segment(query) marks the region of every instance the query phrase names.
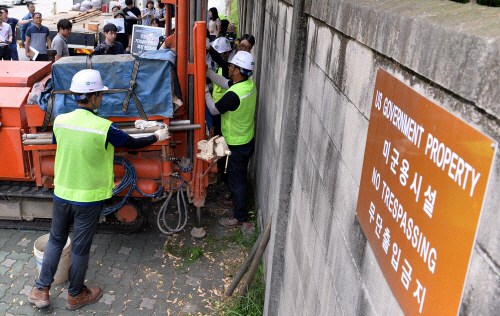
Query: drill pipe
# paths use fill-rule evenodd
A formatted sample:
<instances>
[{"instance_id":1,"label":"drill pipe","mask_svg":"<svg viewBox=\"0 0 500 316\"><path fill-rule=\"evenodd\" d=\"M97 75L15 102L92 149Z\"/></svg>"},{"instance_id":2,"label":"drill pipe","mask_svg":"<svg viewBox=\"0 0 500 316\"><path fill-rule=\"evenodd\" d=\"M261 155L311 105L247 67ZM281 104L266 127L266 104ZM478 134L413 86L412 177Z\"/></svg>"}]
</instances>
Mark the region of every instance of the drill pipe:
<instances>
[{"instance_id":1,"label":"drill pipe","mask_svg":"<svg viewBox=\"0 0 500 316\"><path fill-rule=\"evenodd\" d=\"M52 133L39 133L37 134L23 134L23 145L48 145L52 144ZM121 129L126 133L130 135L139 134L142 136L149 136L157 130L161 128L157 126L155 127L150 127L143 130L134 128ZM168 129L171 132L181 131L201 129L199 124L188 124L190 125L169 126Z\"/></svg>"}]
</instances>

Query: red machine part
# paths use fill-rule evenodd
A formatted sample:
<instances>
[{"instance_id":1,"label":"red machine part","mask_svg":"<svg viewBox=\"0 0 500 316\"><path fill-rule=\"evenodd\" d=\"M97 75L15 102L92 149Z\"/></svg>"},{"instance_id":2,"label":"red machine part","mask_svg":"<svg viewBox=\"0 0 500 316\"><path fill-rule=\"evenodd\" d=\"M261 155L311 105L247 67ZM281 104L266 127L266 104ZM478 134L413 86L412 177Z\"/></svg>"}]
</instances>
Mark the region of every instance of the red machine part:
<instances>
[{"instance_id":1,"label":"red machine part","mask_svg":"<svg viewBox=\"0 0 500 316\"><path fill-rule=\"evenodd\" d=\"M27 129L27 121L24 107L25 107L30 88L18 87L0 87L0 93L1 97L0 106L0 152L2 155L2 164L0 167L0 178L7 178L10 180L25 180L27 169L27 154L23 151L21 135L23 129Z\"/></svg>"},{"instance_id":2,"label":"red machine part","mask_svg":"<svg viewBox=\"0 0 500 316\"><path fill-rule=\"evenodd\" d=\"M7 62L3 61L1 66L0 87L31 87L38 81L44 78L51 70L51 62L35 62L37 63L22 61L11 61Z\"/></svg>"},{"instance_id":3,"label":"red machine part","mask_svg":"<svg viewBox=\"0 0 500 316\"><path fill-rule=\"evenodd\" d=\"M125 157L135 166L138 178L137 181L137 185L142 192L146 194L154 194L158 189L162 173L161 165L161 161L157 159L145 158L135 158ZM54 177L54 170L55 156L44 156L40 157L41 173L42 177ZM115 178L115 187L122 180L121 178L125 175L125 171L123 167L119 165L114 165ZM136 191L132 195L132 197L144 197ZM116 196L125 196L128 190L125 190Z\"/></svg>"},{"instance_id":4,"label":"red machine part","mask_svg":"<svg viewBox=\"0 0 500 316\"><path fill-rule=\"evenodd\" d=\"M126 204L121 208L117 211L116 210L115 215L119 221L126 223L130 223L136 220L139 215L139 214L138 210L134 206L130 204Z\"/></svg>"},{"instance_id":5,"label":"red machine part","mask_svg":"<svg viewBox=\"0 0 500 316\"><path fill-rule=\"evenodd\" d=\"M193 36L194 40L194 62L195 74L196 72L194 90L195 104L205 104L204 94L205 88L205 78L203 74L206 72L206 67L205 63L206 57L206 52L205 48L206 42L206 22L195 22L194 32ZM195 152L194 157L194 178L191 183L193 190L193 204L197 207L203 206L205 201L206 188L208 187L208 173L203 172L208 168L208 163L200 159L198 159ZM200 141L205 139L205 106L199 106L194 109L194 122L200 122L201 129L194 131L194 142L195 146Z\"/></svg>"},{"instance_id":6,"label":"red machine part","mask_svg":"<svg viewBox=\"0 0 500 316\"><path fill-rule=\"evenodd\" d=\"M194 44L194 64L189 64L190 47L189 12L189 1L179 0L162 0L162 2L176 5L176 28L174 44L178 59L177 67L184 105L189 104L188 74L194 75L194 111L193 124L199 124L202 129L194 131L193 152L193 173L179 173L189 185L194 204L199 208L203 205L211 171L207 163L196 158L198 140L205 139L205 112L204 91L205 69L205 44L206 22L196 22L193 34ZM46 113L36 105L25 105L27 94L30 88L26 88L22 102L13 102L20 104L14 119L8 118L9 125L16 124L11 129L4 124L0 129L0 152L11 154L10 163L0 166L0 172L7 172L0 179L15 180L36 181L37 186L51 187L54 173L54 157L56 145L42 145L22 146L21 132L34 134L42 124ZM140 150L138 155L130 155L120 148L116 150L117 154L131 161L135 166L138 176L138 186L145 193L150 194L155 192L161 184L166 192L171 186L178 187L181 182L180 178L170 176L179 170L174 168L171 157L185 157L187 152L187 132L174 132L170 141L161 142ZM47 80L51 63L10 62L2 64L0 75L0 86L25 86L30 87L36 82L42 79ZM175 119L188 119L187 107L183 106L174 115ZM125 174L122 166L115 166L117 181ZM109 118L112 122L123 121L133 121L139 118ZM0 108L0 122L8 114ZM20 93L6 93L6 95L20 97ZM168 123L168 119L160 117L150 117L150 119L161 119ZM125 209L123 219L131 218ZM3 154L3 161L9 154ZM136 191L133 196L140 196ZM8 150L2 150L8 145Z\"/></svg>"}]
</instances>

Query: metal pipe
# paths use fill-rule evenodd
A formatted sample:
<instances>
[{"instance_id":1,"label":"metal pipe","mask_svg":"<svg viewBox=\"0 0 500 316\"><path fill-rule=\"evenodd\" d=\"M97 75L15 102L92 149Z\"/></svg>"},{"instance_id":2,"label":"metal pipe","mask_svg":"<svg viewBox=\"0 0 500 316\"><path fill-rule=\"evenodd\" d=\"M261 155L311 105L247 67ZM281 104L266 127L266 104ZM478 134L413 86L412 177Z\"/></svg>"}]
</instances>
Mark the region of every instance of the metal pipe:
<instances>
[{"instance_id":1,"label":"metal pipe","mask_svg":"<svg viewBox=\"0 0 500 316\"><path fill-rule=\"evenodd\" d=\"M191 124L191 121L189 120L173 120L167 125L172 126L187 125ZM134 127L134 122L118 122L114 123L116 124L121 128L130 128Z\"/></svg>"},{"instance_id":2,"label":"metal pipe","mask_svg":"<svg viewBox=\"0 0 500 316\"><path fill-rule=\"evenodd\" d=\"M28 139L23 141L23 145L50 145L52 144L52 140L50 139L43 138L41 139Z\"/></svg>"},{"instance_id":3,"label":"metal pipe","mask_svg":"<svg viewBox=\"0 0 500 316\"><path fill-rule=\"evenodd\" d=\"M201 128L201 124L188 124L190 125L173 126L168 128L169 131L179 131L196 130L200 130Z\"/></svg>"},{"instance_id":4,"label":"metal pipe","mask_svg":"<svg viewBox=\"0 0 500 316\"><path fill-rule=\"evenodd\" d=\"M48 145L52 144L52 133L40 133L38 134L23 134L23 139L25 139L23 142L24 145ZM141 136L136 136L136 134L141 134L144 136L149 136L161 127L151 127L143 130L133 128L129 129L123 129L123 131L130 135L134 135L136 137L143 137ZM169 127L169 131L173 132L191 130L198 130L201 128L200 124L191 124L187 125L174 126Z\"/></svg>"},{"instance_id":5,"label":"metal pipe","mask_svg":"<svg viewBox=\"0 0 500 316\"><path fill-rule=\"evenodd\" d=\"M176 126L183 125L187 125L191 124L191 121L189 120L178 120L174 121L170 121L170 125L168 126Z\"/></svg>"},{"instance_id":6,"label":"metal pipe","mask_svg":"<svg viewBox=\"0 0 500 316\"><path fill-rule=\"evenodd\" d=\"M196 207L196 213L195 226L196 228L200 228L202 226L201 223L201 207Z\"/></svg>"},{"instance_id":7,"label":"metal pipe","mask_svg":"<svg viewBox=\"0 0 500 316\"><path fill-rule=\"evenodd\" d=\"M188 103L188 92L187 94L188 74L189 40L189 7L190 1L186 0L177 0L176 13L176 23L175 27L177 35L176 42L176 50L178 62L177 65L178 77L180 85L183 98L183 102L186 106Z\"/></svg>"},{"instance_id":8,"label":"metal pipe","mask_svg":"<svg viewBox=\"0 0 500 316\"><path fill-rule=\"evenodd\" d=\"M39 133L37 134L23 134L23 140L26 139L45 139L52 138L53 133Z\"/></svg>"}]
</instances>

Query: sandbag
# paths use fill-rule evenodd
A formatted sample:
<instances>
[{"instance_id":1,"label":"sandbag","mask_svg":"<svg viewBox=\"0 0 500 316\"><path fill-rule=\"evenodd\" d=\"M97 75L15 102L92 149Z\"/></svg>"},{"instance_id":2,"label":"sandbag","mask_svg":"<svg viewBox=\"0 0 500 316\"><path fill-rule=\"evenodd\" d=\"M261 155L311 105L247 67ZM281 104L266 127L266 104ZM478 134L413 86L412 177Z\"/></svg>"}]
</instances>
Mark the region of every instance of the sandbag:
<instances>
[{"instance_id":1,"label":"sandbag","mask_svg":"<svg viewBox=\"0 0 500 316\"><path fill-rule=\"evenodd\" d=\"M100 10L102 6L101 5L101 0L92 0L91 3L92 8L98 10Z\"/></svg>"},{"instance_id":2,"label":"sandbag","mask_svg":"<svg viewBox=\"0 0 500 316\"><path fill-rule=\"evenodd\" d=\"M134 62L140 59L140 64L136 79L136 86L134 91L148 117L154 116L171 117L173 113L171 71L177 58L172 50L161 50L149 55L145 53L135 57L129 54L119 55L102 55L92 57L92 68L100 71L103 82L109 89L129 89ZM87 68L87 57L83 56L61 58L52 65L52 75L54 90L69 90L73 75L79 71ZM122 112L122 106L126 93L104 94L101 106L99 108L98 115L102 117L140 117L139 113L135 104L134 98L131 98L127 110ZM55 93L54 98L54 117L60 114L71 112L77 107L76 101L69 95ZM47 102L40 102L40 107L46 112Z\"/></svg>"},{"instance_id":3,"label":"sandbag","mask_svg":"<svg viewBox=\"0 0 500 316\"><path fill-rule=\"evenodd\" d=\"M88 0L84 0L86 1L81 2L80 11L85 12L83 11L87 11L91 9L92 9L92 5L90 1Z\"/></svg>"}]
</instances>

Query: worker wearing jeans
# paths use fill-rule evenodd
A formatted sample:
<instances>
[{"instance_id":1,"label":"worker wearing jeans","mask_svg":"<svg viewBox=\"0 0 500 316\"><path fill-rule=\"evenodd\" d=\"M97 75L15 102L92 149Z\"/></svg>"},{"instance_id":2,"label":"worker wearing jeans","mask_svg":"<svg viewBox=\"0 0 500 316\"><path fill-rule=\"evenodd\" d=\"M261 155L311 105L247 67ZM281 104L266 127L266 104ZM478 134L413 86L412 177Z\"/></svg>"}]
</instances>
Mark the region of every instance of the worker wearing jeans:
<instances>
[{"instance_id":1,"label":"worker wearing jeans","mask_svg":"<svg viewBox=\"0 0 500 316\"><path fill-rule=\"evenodd\" d=\"M55 174L51 232L44 254L40 276L29 295L29 302L41 309L50 305L49 290L54 278L63 248L66 243L71 225L74 225L73 243L70 258L68 298L66 308L74 310L97 301L102 295L102 291L99 287L87 288L84 283L92 241L103 205L104 200L111 198L114 185L113 161L114 161L114 147L122 147L137 149L148 146L157 141L164 141L168 136L168 130L160 129L152 135L135 139L125 133L110 121L99 117L95 114L102 101L102 91L109 89L103 85L100 74L97 70L87 69L74 74L70 89L72 96L78 103L78 107L72 112L58 115L53 123L54 140L57 144L54 169Z\"/></svg>"},{"instance_id":2,"label":"worker wearing jeans","mask_svg":"<svg viewBox=\"0 0 500 316\"><path fill-rule=\"evenodd\" d=\"M228 89L218 102L214 102L209 92L205 92L205 98L209 111L214 115L221 114L221 131L231 151L228 163L228 182L234 204L233 217L220 219L220 224L226 227L237 227L247 221L246 196L246 182L248 163L254 149L254 117L256 106L257 92L255 84L250 78L254 68L254 59L250 53L243 51L237 53L231 61L229 67L230 81L210 70L208 71L209 77L216 85Z\"/></svg>"}]
</instances>

